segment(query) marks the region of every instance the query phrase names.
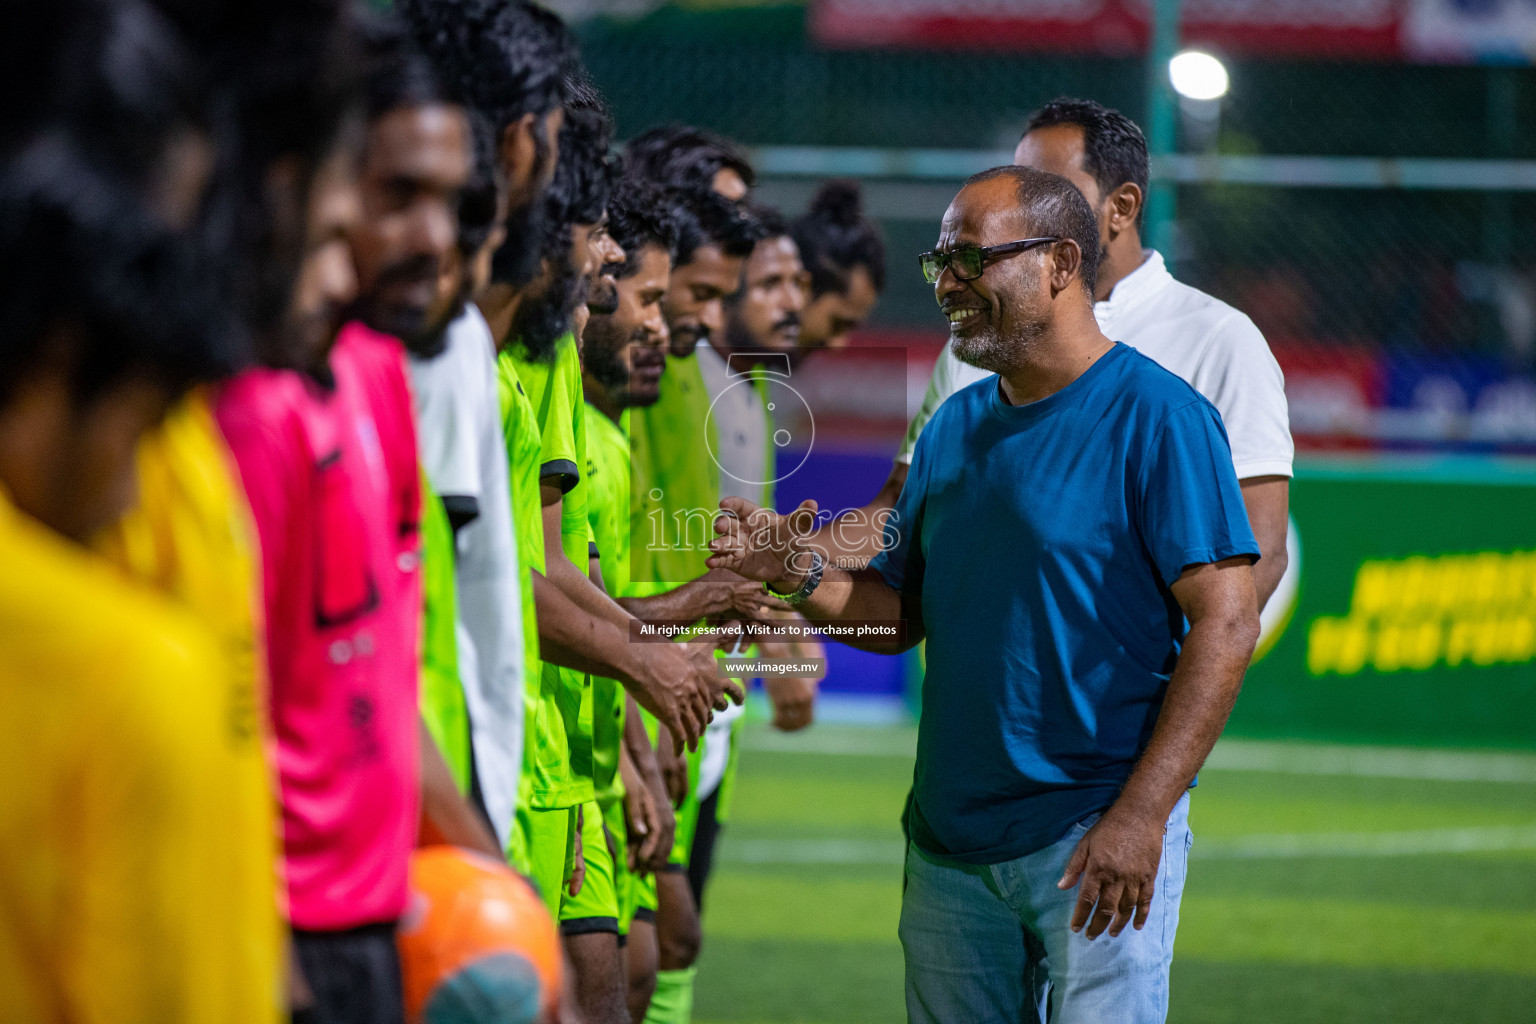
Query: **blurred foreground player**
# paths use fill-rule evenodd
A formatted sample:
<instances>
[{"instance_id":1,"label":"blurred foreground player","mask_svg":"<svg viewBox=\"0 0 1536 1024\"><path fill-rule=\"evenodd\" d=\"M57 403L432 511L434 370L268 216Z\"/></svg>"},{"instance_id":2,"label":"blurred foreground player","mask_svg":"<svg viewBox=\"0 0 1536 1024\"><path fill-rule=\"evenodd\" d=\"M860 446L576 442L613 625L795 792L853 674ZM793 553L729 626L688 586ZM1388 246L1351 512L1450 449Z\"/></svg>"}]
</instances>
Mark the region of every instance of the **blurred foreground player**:
<instances>
[{"instance_id":1,"label":"blurred foreground player","mask_svg":"<svg viewBox=\"0 0 1536 1024\"><path fill-rule=\"evenodd\" d=\"M294 282L302 212L295 208L319 156L334 138L349 102L352 80L344 46L346 22L333 11L273 5L246 20L237 55L201 33L167 68L167 52L137 4L96 4L116 19L113 29L95 38L87 18L74 23L82 47L102 46L102 60L118 71L104 78L88 131L102 164L144 158L151 139L168 141L142 189L158 217L180 230L217 236L200 257L243 285L226 289L221 302L250 332L270 329L265 310L281 312ZM221 868L227 923L243 935L225 963L206 968L231 981L230 1019L259 1007L266 1020L278 1015L284 960L277 859L278 839L265 707L265 665L259 651L255 536L235 470L212 415L210 387L187 394L142 441L137 452L137 501L127 516L95 539L95 547L134 577L177 602L214 633L220 648L219 672L204 682L220 694L239 757L239 773L223 783L221 847L211 854ZM281 70L275 70L270 36L283 36ZM187 81L167 95L167 71L179 70ZM222 216L233 204L241 210L236 231ZM127 68L158 59L161 66L151 72ZM284 124L276 129L268 115L281 107Z\"/></svg>"},{"instance_id":2,"label":"blurred foreground player","mask_svg":"<svg viewBox=\"0 0 1536 1024\"><path fill-rule=\"evenodd\" d=\"M905 638L858 646L894 653L927 638L927 668L908 832L900 934L905 954L908 1016L921 1024L1047 1019L1073 1024L1160 1021L1166 1017L1169 971L1190 839L1187 790L1226 722L1258 635L1251 563L1257 556L1218 413L1188 384L1098 329L1091 306L1099 236L1091 208L1066 178L1009 166L970 178L945 213L937 249L921 259L951 326L951 343L960 357L995 373L944 402L921 438L883 551L866 570L840 570L804 544L805 524L728 498L714 562L766 581L814 622L906 622Z\"/></svg>"},{"instance_id":3,"label":"blurred foreground player","mask_svg":"<svg viewBox=\"0 0 1536 1024\"><path fill-rule=\"evenodd\" d=\"M446 684L440 701L430 689L428 711L440 734L450 726L453 697L473 703L468 730L474 739L474 764L465 749L458 771L509 853L514 812L523 795L528 738L537 726L536 694L529 688L542 676L534 581L544 543L536 478L511 474L507 445L513 437L519 450L537 452L539 440L530 417L515 417L509 434L504 434L495 352L538 269L545 201L558 159L564 111L563 81L576 62L573 38L560 20L539 6L523 3L465 5L449 0L410 0L403 11L441 78L468 110L476 154L470 184L460 198L458 255L439 280L437 304L425 334L411 343L425 470L451 511L460 633L457 660L466 685L456 696ZM426 571L434 574L441 550L428 547ZM484 436L484 402L490 401L492 435ZM514 415L525 410L527 400L506 410Z\"/></svg>"},{"instance_id":4,"label":"blurred foreground player","mask_svg":"<svg viewBox=\"0 0 1536 1024\"><path fill-rule=\"evenodd\" d=\"M424 466L450 526L450 539L443 552L427 551L425 558L446 558L455 577L458 660L464 680L460 697L470 709L460 737L439 737L439 741L468 745L455 769L495 827L502 851L509 845L523 753L524 715L524 587L517 554L505 448L502 441L495 371L495 346L489 329L472 300L485 289L490 256L504 236L504 194L499 187L488 125L483 122L473 128L475 155L469 185L460 196L457 244L438 276L439 325L428 324L427 333L407 339Z\"/></svg>"},{"instance_id":5,"label":"blurred foreground player","mask_svg":"<svg viewBox=\"0 0 1536 1024\"><path fill-rule=\"evenodd\" d=\"M359 275L357 308L364 325L375 334L376 348L391 359L404 353L398 343L422 345L444 268L457 257L458 227L456 212L471 170L471 128L465 109L448 99L431 64L405 35L387 24L376 30L369 58L367 127L359 185L362 212L348 234ZM427 705L423 705L421 764L423 834L432 841L454 843L497 857L503 848L464 798L426 724ZM352 325L347 336L364 335L363 325ZM467 651L464 664L475 666L474 651ZM414 420L406 421L414 448ZM480 689L466 690L456 696L479 695Z\"/></svg>"},{"instance_id":6,"label":"blurred foreground player","mask_svg":"<svg viewBox=\"0 0 1536 1024\"><path fill-rule=\"evenodd\" d=\"M490 286L478 303L498 341L505 339L523 291L539 272L545 231L543 199L551 184L560 153L560 130L565 118L564 83L579 65L573 35L558 17L542 6L522 0L464 3L457 0L405 0L403 12L452 94L484 122L491 134L500 189L507 207L500 220L506 236L492 257Z\"/></svg>"},{"instance_id":7,"label":"blurred foreground player","mask_svg":"<svg viewBox=\"0 0 1536 1024\"><path fill-rule=\"evenodd\" d=\"M403 1019L393 924L406 907L407 860L417 837L419 805L417 684L421 594L417 558L420 517L420 479L404 358L397 344L355 324L337 337L358 289L350 241L361 215L355 152L344 147L330 158L309 193L305 257L290 314L279 331L258 338L260 366L223 387L215 413L240 472L260 538L270 707L283 826L284 867L296 957L314 1002L295 1016L305 1020L386 1024Z\"/></svg>"},{"instance_id":8,"label":"blurred foreground player","mask_svg":"<svg viewBox=\"0 0 1536 1024\"><path fill-rule=\"evenodd\" d=\"M8 156L0 181L0 264L9 269L0 309L0 545L7 568L0 592L0 714L12 727L0 751L0 776L8 780L0 806L0 987L7 1019L134 1023L220 1020L270 1022L278 1018L275 926L246 914L245 893L230 894L224 849L226 795L239 789L254 749L249 717L232 717L220 639L182 607L135 583L83 545L134 502L135 445L187 389L237 369L239 335L193 254L149 217L135 194L89 165L72 143L54 134Z\"/></svg>"}]
</instances>

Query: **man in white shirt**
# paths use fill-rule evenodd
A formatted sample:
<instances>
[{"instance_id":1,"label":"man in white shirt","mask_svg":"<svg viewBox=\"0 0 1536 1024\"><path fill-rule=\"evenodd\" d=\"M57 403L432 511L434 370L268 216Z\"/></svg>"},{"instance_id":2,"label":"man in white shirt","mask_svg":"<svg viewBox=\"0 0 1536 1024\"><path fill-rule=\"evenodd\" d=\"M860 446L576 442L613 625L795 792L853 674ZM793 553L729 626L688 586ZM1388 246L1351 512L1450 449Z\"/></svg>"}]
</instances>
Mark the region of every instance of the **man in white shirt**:
<instances>
[{"instance_id":1,"label":"man in white shirt","mask_svg":"<svg viewBox=\"0 0 1536 1024\"><path fill-rule=\"evenodd\" d=\"M505 201L495 174L495 151L482 124L476 125L471 179L459 197L457 255L439 277L439 294L424 332L407 340L422 464L433 490L441 499L454 534L454 567L458 667L470 724L473 787L503 849L508 847L523 758L524 720L524 597L517 553L495 367L495 343L490 329L473 300L487 284L490 256L505 239Z\"/></svg>"},{"instance_id":2,"label":"man in white shirt","mask_svg":"<svg viewBox=\"0 0 1536 1024\"><path fill-rule=\"evenodd\" d=\"M508 845L522 761L523 719L523 659L522 594L511 509L505 446L502 442L491 330L471 302L446 330L446 349L433 360L411 354L410 367L416 400L423 465L455 528L458 655L470 724L476 786L503 848Z\"/></svg>"},{"instance_id":3,"label":"man in white shirt","mask_svg":"<svg viewBox=\"0 0 1536 1024\"><path fill-rule=\"evenodd\" d=\"M1142 248L1140 231L1149 172L1145 138L1132 120L1093 101L1062 98L1034 112L1015 153L1014 163L1062 175L1079 188L1095 211L1100 227L1102 254L1095 293L1094 315L1105 335L1132 346L1191 384L1217 408L1225 425L1249 520L1263 554L1252 572L1261 610L1278 585L1287 565L1288 490L1294 452L1281 371L1260 332L1246 315L1221 301L1172 278L1159 252ZM902 487L918 435L940 404L953 393L989 374L956 358L945 344L921 407L911 422L889 479L872 503L857 513L852 527L817 534L825 556L867 560L877 552L881 510L891 508Z\"/></svg>"}]
</instances>

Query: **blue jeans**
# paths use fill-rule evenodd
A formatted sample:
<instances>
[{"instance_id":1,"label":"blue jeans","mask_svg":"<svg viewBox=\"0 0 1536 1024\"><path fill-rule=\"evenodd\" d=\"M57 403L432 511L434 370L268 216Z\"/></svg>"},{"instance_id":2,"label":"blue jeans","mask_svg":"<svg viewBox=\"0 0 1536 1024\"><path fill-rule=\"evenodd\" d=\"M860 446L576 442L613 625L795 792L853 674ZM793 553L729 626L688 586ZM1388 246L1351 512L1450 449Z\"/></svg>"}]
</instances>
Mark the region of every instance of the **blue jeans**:
<instances>
[{"instance_id":1,"label":"blue jeans","mask_svg":"<svg viewBox=\"0 0 1536 1024\"><path fill-rule=\"evenodd\" d=\"M911 1024L1015 1024L1048 1020L1053 1024L1150 1024L1167 1019L1169 969L1192 836L1188 826L1188 798L1185 793L1169 817L1150 916L1140 932L1128 925L1118 938L1105 933L1092 941L1068 927L1079 891L1056 888L1075 847L1098 816L1080 821L1064 839L1036 853L995 865L972 865L926 854L909 842L899 934L904 948L908 1018Z\"/></svg>"}]
</instances>

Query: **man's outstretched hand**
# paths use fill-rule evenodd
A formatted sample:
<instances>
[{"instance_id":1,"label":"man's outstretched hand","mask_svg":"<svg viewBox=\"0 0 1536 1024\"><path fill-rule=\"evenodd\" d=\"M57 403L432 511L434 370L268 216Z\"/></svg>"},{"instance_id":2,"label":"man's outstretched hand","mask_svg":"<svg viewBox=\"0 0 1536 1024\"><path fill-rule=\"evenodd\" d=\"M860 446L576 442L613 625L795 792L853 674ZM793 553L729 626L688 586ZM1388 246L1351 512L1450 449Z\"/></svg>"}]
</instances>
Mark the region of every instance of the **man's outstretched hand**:
<instances>
[{"instance_id":1,"label":"man's outstretched hand","mask_svg":"<svg viewBox=\"0 0 1536 1024\"><path fill-rule=\"evenodd\" d=\"M732 646L740 632L736 624L731 623L719 629L706 631L684 643L659 643L642 645L639 669L629 690L638 704L666 725L680 752L684 745L695 750L714 712L726 710L730 701L741 704L746 694L738 683L723 676L716 665L714 651Z\"/></svg>"},{"instance_id":2,"label":"man's outstretched hand","mask_svg":"<svg viewBox=\"0 0 1536 1024\"><path fill-rule=\"evenodd\" d=\"M716 517L714 525L717 536L710 546L712 553L706 563L712 569L729 569L747 578L770 584L782 593L796 591L811 567L811 554L806 540L815 528L817 503L809 498L787 516L737 497L726 497L719 503L724 514Z\"/></svg>"}]
</instances>

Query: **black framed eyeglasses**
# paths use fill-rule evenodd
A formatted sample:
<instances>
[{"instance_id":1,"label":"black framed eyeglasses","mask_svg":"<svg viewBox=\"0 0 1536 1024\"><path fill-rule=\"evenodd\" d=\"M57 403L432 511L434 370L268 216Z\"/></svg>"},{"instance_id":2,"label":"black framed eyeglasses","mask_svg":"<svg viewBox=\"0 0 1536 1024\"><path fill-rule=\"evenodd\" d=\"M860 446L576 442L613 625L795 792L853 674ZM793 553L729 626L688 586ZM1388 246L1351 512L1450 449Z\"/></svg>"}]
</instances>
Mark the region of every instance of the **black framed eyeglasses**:
<instances>
[{"instance_id":1,"label":"black framed eyeglasses","mask_svg":"<svg viewBox=\"0 0 1536 1024\"><path fill-rule=\"evenodd\" d=\"M969 281L980 277L987 265L995 260L1020 253L1039 245L1057 242L1061 238L1054 236L1026 239L984 247L971 244L961 245L947 251L930 251L919 254L918 259L925 280L931 284L936 283L946 268L951 270L958 281Z\"/></svg>"}]
</instances>

